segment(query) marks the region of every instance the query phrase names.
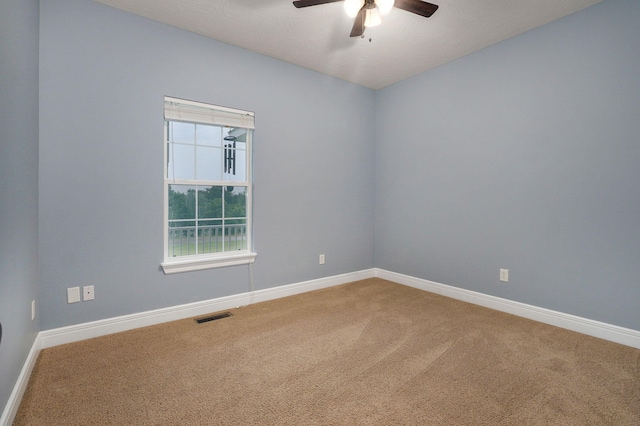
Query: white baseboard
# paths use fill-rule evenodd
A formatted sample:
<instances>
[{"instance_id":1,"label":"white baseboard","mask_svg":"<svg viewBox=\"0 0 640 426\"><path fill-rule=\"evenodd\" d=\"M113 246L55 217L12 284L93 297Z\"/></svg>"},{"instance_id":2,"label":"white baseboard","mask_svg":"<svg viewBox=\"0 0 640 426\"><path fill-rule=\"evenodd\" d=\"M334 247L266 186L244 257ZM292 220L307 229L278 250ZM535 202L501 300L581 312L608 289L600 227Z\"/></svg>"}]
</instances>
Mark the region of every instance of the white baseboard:
<instances>
[{"instance_id":1,"label":"white baseboard","mask_svg":"<svg viewBox=\"0 0 640 426\"><path fill-rule=\"evenodd\" d=\"M530 319L633 347L640 348L640 331L630 329L505 299L381 269L374 268L365 270L312 280L219 298L117 317L43 331L38 334L39 349L147 326L180 319L188 318L288 296L347 283L373 277L378 277L412 287Z\"/></svg>"},{"instance_id":2,"label":"white baseboard","mask_svg":"<svg viewBox=\"0 0 640 426\"><path fill-rule=\"evenodd\" d=\"M224 297L85 323L43 331L38 334L31 349L0 420L0 426L8 426L13 422L33 368L41 349L142 327L206 314L325 288L374 277L377 277L404 285L497 310L640 349L640 331L625 328L505 299L376 268L365 270Z\"/></svg>"},{"instance_id":3,"label":"white baseboard","mask_svg":"<svg viewBox=\"0 0 640 426\"><path fill-rule=\"evenodd\" d=\"M375 268L375 276L384 279L415 288L493 309L584 334L640 349L640 331L617 326L564 313L484 294L410 276Z\"/></svg>"},{"instance_id":4,"label":"white baseboard","mask_svg":"<svg viewBox=\"0 0 640 426\"><path fill-rule=\"evenodd\" d=\"M39 332L34 342L10 397L0 418L0 426L8 426L12 424L39 353L42 349L133 329L186 318L194 317L224 310L298 294L374 277L375 273L374 269L360 271L327 277L261 290L181 305L89 322Z\"/></svg>"},{"instance_id":5,"label":"white baseboard","mask_svg":"<svg viewBox=\"0 0 640 426\"><path fill-rule=\"evenodd\" d=\"M8 426L12 424L17 413L20 403L25 392L32 372L40 352L38 336L36 337L18 378L11 393L0 418L0 426Z\"/></svg>"},{"instance_id":6,"label":"white baseboard","mask_svg":"<svg viewBox=\"0 0 640 426\"><path fill-rule=\"evenodd\" d=\"M206 314L297 294L347 283L373 277L375 273L373 269L360 271L312 280L261 290L165 308L105 319L43 331L39 333L40 349L78 341L147 326Z\"/></svg>"}]
</instances>

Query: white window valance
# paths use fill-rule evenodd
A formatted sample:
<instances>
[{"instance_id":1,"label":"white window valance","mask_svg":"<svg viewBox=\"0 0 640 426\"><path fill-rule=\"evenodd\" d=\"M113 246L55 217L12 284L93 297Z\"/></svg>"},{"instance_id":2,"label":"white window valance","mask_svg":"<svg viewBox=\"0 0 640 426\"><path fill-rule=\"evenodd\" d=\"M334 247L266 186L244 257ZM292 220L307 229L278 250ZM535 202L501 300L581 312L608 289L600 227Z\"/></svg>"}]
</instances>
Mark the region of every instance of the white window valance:
<instances>
[{"instance_id":1,"label":"white window valance","mask_svg":"<svg viewBox=\"0 0 640 426\"><path fill-rule=\"evenodd\" d=\"M235 127L250 129L255 129L254 113L252 112L219 106L214 106L193 101L169 97L165 97L165 120L169 120L211 124L220 126Z\"/></svg>"}]
</instances>

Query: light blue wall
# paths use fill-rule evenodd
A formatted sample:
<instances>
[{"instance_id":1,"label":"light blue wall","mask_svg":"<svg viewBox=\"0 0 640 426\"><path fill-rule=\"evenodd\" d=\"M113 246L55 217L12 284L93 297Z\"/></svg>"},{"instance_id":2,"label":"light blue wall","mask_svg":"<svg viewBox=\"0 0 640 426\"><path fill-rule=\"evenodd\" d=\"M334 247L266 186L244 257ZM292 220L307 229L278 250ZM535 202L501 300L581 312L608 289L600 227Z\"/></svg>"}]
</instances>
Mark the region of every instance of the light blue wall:
<instances>
[{"instance_id":1,"label":"light blue wall","mask_svg":"<svg viewBox=\"0 0 640 426\"><path fill-rule=\"evenodd\" d=\"M633 0L608 0L591 8L384 89L376 93L377 122L375 263L378 267L434 281L626 327L640 330L640 24L640 2ZM499 283L499 268L510 269L510 283Z\"/></svg>"},{"instance_id":2,"label":"light blue wall","mask_svg":"<svg viewBox=\"0 0 640 426\"><path fill-rule=\"evenodd\" d=\"M0 408L5 406L38 331L38 319L31 321L31 300L38 300L38 196L37 192L38 178L38 0L1 0L0 5L0 217L0 322L2 326L2 339L0 343Z\"/></svg>"},{"instance_id":3,"label":"light blue wall","mask_svg":"<svg viewBox=\"0 0 640 426\"><path fill-rule=\"evenodd\" d=\"M158 146L161 134L162 98L165 94L256 111L257 123L255 154L255 228L258 257L252 272L258 289L363 269L374 266L636 329L640 328L635 306L639 298L638 273L640 199L634 185L638 180L638 64L638 2L611 0L375 93L363 88L84 0L42 1L41 86L40 225L44 329L249 291L249 267L237 267L168 276L160 272L162 237L162 153ZM65 288L95 284L96 301L66 305ZM498 282L498 268L510 269L510 284ZM317 254L327 253L327 266L317 265Z\"/></svg>"},{"instance_id":4,"label":"light blue wall","mask_svg":"<svg viewBox=\"0 0 640 426\"><path fill-rule=\"evenodd\" d=\"M41 5L40 84L40 217L42 296L42 330L250 291L248 265L165 276L160 269L163 248L162 195L163 157L163 95L167 95L254 111L256 115L254 211L255 245L258 255L252 271L256 290L373 267L373 198L374 160L374 91L85 0L42 0ZM96 300L67 305L65 288L94 284ZM326 265L318 265L318 254L326 254Z\"/></svg>"},{"instance_id":5,"label":"light blue wall","mask_svg":"<svg viewBox=\"0 0 640 426\"><path fill-rule=\"evenodd\" d=\"M382 90L376 92L84 0L42 0L40 17L38 0L6 0L0 3L0 180L0 321L4 327L0 351L0 407L6 404L37 331L248 291L250 269L245 266L165 276L158 267L162 256L162 98L164 94L256 111L257 128L255 139L255 229L258 257L252 271L257 289L378 267L639 330L640 190L640 96L640 25L640 4L633 0L612 0ZM66 305L66 287L96 285L96 301ZM510 269L510 284L498 282L498 268ZM30 301L36 299L40 308L35 321L30 320ZM317 265L318 253L327 254L327 265Z\"/></svg>"}]
</instances>

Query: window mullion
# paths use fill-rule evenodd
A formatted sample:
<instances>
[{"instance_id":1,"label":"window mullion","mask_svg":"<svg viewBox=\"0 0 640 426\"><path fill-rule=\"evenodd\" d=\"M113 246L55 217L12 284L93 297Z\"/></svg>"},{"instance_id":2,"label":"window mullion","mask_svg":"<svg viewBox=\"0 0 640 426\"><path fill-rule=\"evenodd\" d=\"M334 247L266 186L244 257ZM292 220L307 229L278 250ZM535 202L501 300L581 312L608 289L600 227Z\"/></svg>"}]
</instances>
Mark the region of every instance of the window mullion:
<instances>
[{"instance_id":1,"label":"window mullion","mask_svg":"<svg viewBox=\"0 0 640 426\"><path fill-rule=\"evenodd\" d=\"M195 187L195 210L194 214L195 224L195 232L194 236L195 240L195 255L199 254L198 238L199 226L199 213L198 215L199 209L199 187L197 184Z\"/></svg>"},{"instance_id":2,"label":"window mullion","mask_svg":"<svg viewBox=\"0 0 640 426\"><path fill-rule=\"evenodd\" d=\"M195 225L194 235L195 243L195 254L198 255L199 253L198 237L199 231L199 222L198 218L199 214L199 186L196 182L195 189L195 209L194 213ZM193 127L194 125L193 155L194 175L194 179L199 182L197 178L199 174L197 157L198 139L197 130L198 132L198 127L194 122Z\"/></svg>"},{"instance_id":3,"label":"window mullion","mask_svg":"<svg viewBox=\"0 0 640 426\"><path fill-rule=\"evenodd\" d=\"M222 212L221 216L222 222L222 251L225 252L226 250L225 227L225 220L226 216L225 209L225 193L226 189L223 185L221 192L222 202Z\"/></svg>"}]
</instances>

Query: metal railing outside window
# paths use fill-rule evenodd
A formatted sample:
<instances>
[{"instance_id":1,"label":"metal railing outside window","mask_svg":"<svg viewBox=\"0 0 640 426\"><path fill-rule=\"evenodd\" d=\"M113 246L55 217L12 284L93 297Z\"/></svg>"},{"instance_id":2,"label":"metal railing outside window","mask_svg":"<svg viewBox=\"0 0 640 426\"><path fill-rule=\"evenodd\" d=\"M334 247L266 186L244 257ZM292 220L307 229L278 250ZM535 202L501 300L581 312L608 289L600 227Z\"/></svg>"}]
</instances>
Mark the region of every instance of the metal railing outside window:
<instances>
[{"instance_id":1,"label":"metal railing outside window","mask_svg":"<svg viewBox=\"0 0 640 426\"><path fill-rule=\"evenodd\" d=\"M199 226L171 226L168 230L168 245L170 257L222 252L224 251L243 250L247 250L247 224L231 224Z\"/></svg>"}]
</instances>

